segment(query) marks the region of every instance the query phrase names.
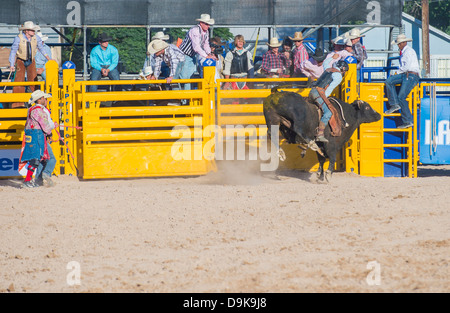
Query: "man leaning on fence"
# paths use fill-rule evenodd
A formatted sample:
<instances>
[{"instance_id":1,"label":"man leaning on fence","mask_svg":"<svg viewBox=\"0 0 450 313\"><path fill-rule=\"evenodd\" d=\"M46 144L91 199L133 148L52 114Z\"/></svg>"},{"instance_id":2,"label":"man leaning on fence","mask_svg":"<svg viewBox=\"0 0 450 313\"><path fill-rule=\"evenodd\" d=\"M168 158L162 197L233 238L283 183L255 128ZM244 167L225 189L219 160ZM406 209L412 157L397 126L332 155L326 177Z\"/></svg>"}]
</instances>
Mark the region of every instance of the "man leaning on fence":
<instances>
[{"instance_id":1,"label":"man leaning on fence","mask_svg":"<svg viewBox=\"0 0 450 313\"><path fill-rule=\"evenodd\" d=\"M91 73L90 80L94 81L99 80L103 77L109 77L110 80L120 80L120 74L117 68L119 60L119 53L116 47L109 44L109 41L113 39L108 35L102 32L98 39L99 45L93 48L90 54ZM91 85L89 91L93 92L97 92L98 86L96 85ZM116 85L113 90L117 90L120 88Z\"/></svg>"},{"instance_id":2,"label":"man leaning on fence","mask_svg":"<svg viewBox=\"0 0 450 313\"><path fill-rule=\"evenodd\" d=\"M191 79L197 68L197 62L209 58L216 60L217 59L211 50L209 40L209 31L210 26L214 25L215 21L211 18L209 14L201 14L201 18L197 19L199 23L188 31L184 39L178 48L185 54L185 60L182 64L180 75L180 79ZM185 84L185 89L187 90L191 89L190 84Z\"/></svg>"},{"instance_id":3,"label":"man leaning on fence","mask_svg":"<svg viewBox=\"0 0 450 313\"><path fill-rule=\"evenodd\" d=\"M20 33L15 38L12 44L9 58L10 68L10 72L15 72L14 82L25 82L25 74L26 72L28 82L37 81L37 73L36 71L35 56L38 49L48 61L50 57L45 50L43 44L42 39L38 36L35 35L37 27L32 21L26 21L19 29ZM25 86L16 86L12 88L14 93L25 93ZM22 107L24 103L13 103L11 108ZM35 91L35 86L29 86L31 91Z\"/></svg>"}]
</instances>

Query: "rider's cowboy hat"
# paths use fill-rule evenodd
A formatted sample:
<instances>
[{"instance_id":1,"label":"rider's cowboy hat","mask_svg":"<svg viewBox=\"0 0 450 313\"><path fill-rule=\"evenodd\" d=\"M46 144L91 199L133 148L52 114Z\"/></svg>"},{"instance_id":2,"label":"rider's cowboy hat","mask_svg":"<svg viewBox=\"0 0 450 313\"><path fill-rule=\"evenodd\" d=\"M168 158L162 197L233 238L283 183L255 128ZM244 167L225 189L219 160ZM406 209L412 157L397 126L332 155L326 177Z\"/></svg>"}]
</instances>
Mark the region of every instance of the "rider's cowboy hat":
<instances>
[{"instance_id":1,"label":"rider's cowboy hat","mask_svg":"<svg viewBox=\"0 0 450 313\"><path fill-rule=\"evenodd\" d=\"M283 44L282 43L278 41L279 40L275 37L273 37L273 39L272 37L268 43L265 43L270 47L272 48L279 47Z\"/></svg>"},{"instance_id":2,"label":"rider's cowboy hat","mask_svg":"<svg viewBox=\"0 0 450 313\"><path fill-rule=\"evenodd\" d=\"M397 44L397 45L403 42L409 42L413 40L411 38L407 38L406 35L402 34L399 34L397 37L397 39L393 41L392 42L393 46L395 44Z\"/></svg>"},{"instance_id":3,"label":"rider's cowboy hat","mask_svg":"<svg viewBox=\"0 0 450 313\"><path fill-rule=\"evenodd\" d=\"M349 39L354 39L362 37L365 37L365 35L361 35L360 30L356 28L351 30L348 36Z\"/></svg>"},{"instance_id":4,"label":"rider's cowboy hat","mask_svg":"<svg viewBox=\"0 0 450 313\"><path fill-rule=\"evenodd\" d=\"M169 35L167 34L165 34L161 31L157 32L152 38L152 40L158 39L161 40L169 40Z\"/></svg>"},{"instance_id":5,"label":"rider's cowboy hat","mask_svg":"<svg viewBox=\"0 0 450 313\"><path fill-rule=\"evenodd\" d=\"M198 19L195 20L201 22L208 24L209 25L214 25L215 21L214 19L210 18L210 15L208 14L201 14L201 17Z\"/></svg>"},{"instance_id":6,"label":"rider's cowboy hat","mask_svg":"<svg viewBox=\"0 0 450 313\"><path fill-rule=\"evenodd\" d=\"M36 29L38 26L33 23L35 22L30 21L26 21L20 28L19 26L19 30L32 30L36 31Z\"/></svg>"},{"instance_id":7,"label":"rider's cowboy hat","mask_svg":"<svg viewBox=\"0 0 450 313\"><path fill-rule=\"evenodd\" d=\"M148 46L148 53L153 54L154 54L162 50L167 48L169 45L168 43L164 41L159 39L154 39L156 40L151 41Z\"/></svg>"},{"instance_id":8,"label":"rider's cowboy hat","mask_svg":"<svg viewBox=\"0 0 450 313\"><path fill-rule=\"evenodd\" d=\"M302 32L295 32L294 37L288 37L293 41L300 41L304 40Z\"/></svg>"},{"instance_id":9,"label":"rider's cowboy hat","mask_svg":"<svg viewBox=\"0 0 450 313\"><path fill-rule=\"evenodd\" d=\"M31 97L29 101L27 102L30 104L35 103L38 99L43 98L41 97L47 98L51 97L51 95L43 92L42 90L35 90L31 95Z\"/></svg>"}]
</instances>

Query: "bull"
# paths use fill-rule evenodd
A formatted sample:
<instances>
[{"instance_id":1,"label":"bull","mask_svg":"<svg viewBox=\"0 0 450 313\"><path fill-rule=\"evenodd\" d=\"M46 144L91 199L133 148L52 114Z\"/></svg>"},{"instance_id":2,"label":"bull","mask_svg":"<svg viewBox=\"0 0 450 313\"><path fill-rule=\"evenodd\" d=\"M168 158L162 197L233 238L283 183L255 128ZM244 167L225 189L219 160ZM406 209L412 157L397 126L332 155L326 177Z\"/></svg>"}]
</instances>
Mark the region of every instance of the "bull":
<instances>
[{"instance_id":1,"label":"bull","mask_svg":"<svg viewBox=\"0 0 450 313\"><path fill-rule=\"evenodd\" d=\"M337 118L340 120L342 126L339 136L333 136L329 125L327 125L324 134L328 142L316 142L315 137L320 118L320 112L317 106L309 100L296 93L292 92L280 91L275 87L270 95L264 100L263 107L269 138L271 126L278 126L282 137L286 139L288 143L293 143L298 144L303 158L308 148L316 151L319 160L318 179L330 181L334 168L337 154L341 148L351 137L360 124L375 122L381 120L381 115L374 110L367 101L357 100L350 104L336 98L330 96L331 102L339 114ZM324 174L324 162L329 158L329 167Z\"/></svg>"}]
</instances>

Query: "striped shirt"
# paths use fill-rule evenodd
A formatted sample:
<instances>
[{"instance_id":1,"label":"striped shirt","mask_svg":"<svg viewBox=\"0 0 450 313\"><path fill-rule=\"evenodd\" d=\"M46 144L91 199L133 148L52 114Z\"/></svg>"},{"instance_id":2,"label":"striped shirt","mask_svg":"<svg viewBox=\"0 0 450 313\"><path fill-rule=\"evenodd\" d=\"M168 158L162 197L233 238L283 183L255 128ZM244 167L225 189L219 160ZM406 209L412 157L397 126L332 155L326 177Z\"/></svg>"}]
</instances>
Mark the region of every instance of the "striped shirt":
<instances>
[{"instance_id":1,"label":"striped shirt","mask_svg":"<svg viewBox=\"0 0 450 313\"><path fill-rule=\"evenodd\" d=\"M294 57L294 73L296 74L300 74L301 72L301 64L309 59L309 55L306 49L303 44L302 44L297 47L295 47L293 51Z\"/></svg>"},{"instance_id":2,"label":"striped shirt","mask_svg":"<svg viewBox=\"0 0 450 313\"><path fill-rule=\"evenodd\" d=\"M169 76L174 77L177 68L179 64L185 60L185 57L183 53L179 48L172 44L169 45L165 50L164 54L155 57L154 74L155 77L158 78L161 72L162 61L164 61L166 65L170 68L170 72Z\"/></svg>"},{"instance_id":3,"label":"striped shirt","mask_svg":"<svg viewBox=\"0 0 450 313\"><path fill-rule=\"evenodd\" d=\"M193 27L189 30L181 44L180 43L179 49L185 54L193 58L197 53L201 57L206 58L211 53L211 49L209 43L209 35L208 31L203 31L199 25Z\"/></svg>"}]
</instances>

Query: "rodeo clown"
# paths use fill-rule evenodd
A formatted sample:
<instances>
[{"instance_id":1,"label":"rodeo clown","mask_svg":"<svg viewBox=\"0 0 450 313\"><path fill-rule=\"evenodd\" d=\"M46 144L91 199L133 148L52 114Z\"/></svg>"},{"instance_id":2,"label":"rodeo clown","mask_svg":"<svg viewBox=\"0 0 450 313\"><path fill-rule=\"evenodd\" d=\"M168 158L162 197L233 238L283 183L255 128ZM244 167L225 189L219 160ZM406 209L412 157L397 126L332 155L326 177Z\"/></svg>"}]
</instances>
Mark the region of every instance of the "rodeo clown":
<instances>
[{"instance_id":1,"label":"rodeo clown","mask_svg":"<svg viewBox=\"0 0 450 313\"><path fill-rule=\"evenodd\" d=\"M50 112L47 108L47 98L52 96L40 90L36 90L31 94L31 98L28 102L31 107L28 109L27 120L25 126L25 134L20 163L24 163L28 162L27 173L24 183L22 184L22 188L32 188L42 186L50 187L54 186L51 176L56 164L56 160L51 148L50 143L52 135L52 130L55 129L55 125L50 116ZM31 180L35 171L37 169L34 182Z\"/></svg>"}]
</instances>

